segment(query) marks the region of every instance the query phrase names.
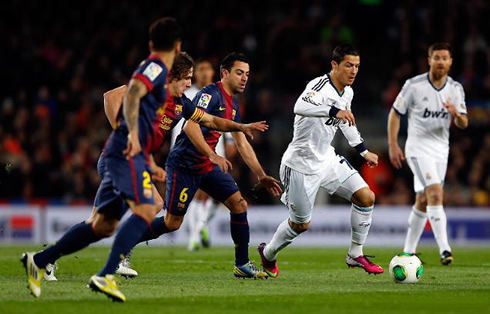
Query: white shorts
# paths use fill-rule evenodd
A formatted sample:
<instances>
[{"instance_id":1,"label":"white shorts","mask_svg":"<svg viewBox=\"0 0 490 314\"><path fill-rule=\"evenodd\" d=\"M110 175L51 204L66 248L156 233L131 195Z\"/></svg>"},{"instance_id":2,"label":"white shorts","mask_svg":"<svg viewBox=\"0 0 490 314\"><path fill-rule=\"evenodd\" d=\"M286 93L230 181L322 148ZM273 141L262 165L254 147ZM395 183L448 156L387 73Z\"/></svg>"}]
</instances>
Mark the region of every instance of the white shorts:
<instances>
[{"instance_id":1,"label":"white shorts","mask_svg":"<svg viewBox=\"0 0 490 314\"><path fill-rule=\"evenodd\" d=\"M420 193L424 192L427 187L431 185L438 184L443 184L446 173L447 167L447 160L443 161L443 162L435 160L431 158L423 157L411 157L407 156L407 162L411 170L414 175L414 190L416 193Z\"/></svg>"},{"instance_id":2,"label":"white shorts","mask_svg":"<svg viewBox=\"0 0 490 314\"><path fill-rule=\"evenodd\" d=\"M343 156L336 156L336 160L332 161L320 174L304 174L294 170L281 163L280 172L281 181L284 187L284 192L280 200L288 207L291 221L298 224L310 222L317 193L320 187L326 189L329 194L335 194L340 196L349 201L354 193L360 189L368 186L360 175L347 161Z\"/></svg>"}]
</instances>

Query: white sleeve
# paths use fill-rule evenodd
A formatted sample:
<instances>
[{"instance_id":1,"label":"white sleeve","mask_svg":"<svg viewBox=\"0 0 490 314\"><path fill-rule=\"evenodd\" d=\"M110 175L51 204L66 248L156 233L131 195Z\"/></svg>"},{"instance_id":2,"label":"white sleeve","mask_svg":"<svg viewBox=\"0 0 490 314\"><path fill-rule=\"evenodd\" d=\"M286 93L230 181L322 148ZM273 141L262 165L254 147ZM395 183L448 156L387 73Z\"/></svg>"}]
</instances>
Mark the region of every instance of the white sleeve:
<instances>
[{"instance_id":1,"label":"white sleeve","mask_svg":"<svg viewBox=\"0 0 490 314\"><path fill-rule=\"evenodd\" d=\"M294 113L301 116L312 117L335 117L339 109L332 106L333 102L323 96L321 92L317 91L312 88L313 83L310 83L297 100L294 107Z\"/></svg>"},{"instance_id":2,"label":"white sleeve","mask_svg":"<svg viewBox=\"0 0 490 314\"><path fill-rule=\"evenodd\" d=\"M356 126L352 125L350 127L348 123L344 123L340 122L339 127L347 140L348 140L350 146L356 148L356 150L360 153L364 152L367 149L364 143L364 141L361 135Z\"/></svg>"},{"instance_id":3,"label":"white sleeve","mask_svg":"<svg viewBox=\"0 0 490 314\"><path fill-rule=\"evenodd\" d=\"M456 94L456 98L454 104L459 113L463 114L467 114L467 111L465 101L465 95L464 90L461 84L456 82L455 85Z\"/></svg>"},{"instance_id":4,"label":"white sleeve","mask_svg":"<svg viewBox=\"0 0 490 314\"><path fill-rule=\"evenodd\" d=\"M393 103L393 108L397 113L401 115L405 115L407 112L408 107L410 104L412 100L411 95L412 94L411 89L412 91L410 80L407 80L404 85L402 89L395 100L394 105Z\"/></svg>"}]
</instances>

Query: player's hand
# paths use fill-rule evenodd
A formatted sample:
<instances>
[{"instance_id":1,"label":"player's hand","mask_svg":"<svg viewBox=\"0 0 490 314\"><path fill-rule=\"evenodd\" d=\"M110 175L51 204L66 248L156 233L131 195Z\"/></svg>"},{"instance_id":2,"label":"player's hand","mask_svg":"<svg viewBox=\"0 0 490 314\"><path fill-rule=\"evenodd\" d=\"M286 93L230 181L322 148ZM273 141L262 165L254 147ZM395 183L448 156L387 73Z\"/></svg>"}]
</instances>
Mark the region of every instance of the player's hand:
<instances>
[{"instance_id":1,"label":"player's hand","mask_svg":"<svg viewBox=\"0 0 490 314\"><path fill-rule=\"evenodd\" d=\"M402 167L402 163L405 159L403 152L397 144L393 144L395 145L389 145L389 156L391 164L397 169L403 168Z\"/></svg>"},{"instance_id":2,"label":"player's hand","mask_svg":"<svg viewBox=\"0 0 490 314\"><path fill-rule=\"evenodd\" d=\"M368 166L372 168L378 165L378 155L374 153L368 151L365 155L364 158L367 162Z\"/></svg>"},{"instance_id":3,"label":"player's hand","mask_svg":"<svg viewBox=\"0 0 490 314\"><path fill-rule=\"evenodd\" d=\"M130 132L128 135L127 147L124 151L123 153L128 157L126 158L131 158L141 152L141 146L139 141L138 134L137 132Z\"/></svg>"},{"instance_id":4,"label":"player's hand","mask_svg":"<svg viewBox=\"0 0 490 314\"><path fill-rule=\"evenodd\" d=\"M265 176L259 178L259 183L256 185L260 185L264 187L268 192L269 193L275 197L279 196L281 194L282 190L282 189L278 180L270 176L266 175L263 175Z\"/></svg>"},{"instance_id":5,"label":"player's hand","mask_svg":"<svg viewBox=\"0 0 490 314\"><path fill-rule=\"evenodd\" d=\"M209 157L209 158L211 162L219 167L221 171L226 172L231 171L232 169L232 165L230 161L216 154L213 155Z\"/></svg>"},{"instance_id":6,"label":"player's hand","mask_svg":"<svg viewBox=\"0 0 490 314\"><path fill-rule=\"evenodd\" d=\"M161 182L165 182L166 178L166 173L164 169L158 166L154 167L152 167L152 179L155 181Z\"/></svg>"},{"instance_id":7,"label":"player's hand","mask_svg":"<svg viewBox=\"0 0 490 314\"><path fill-rule=\"evenodd\" d=\"M263 132L267 130L268 130L269 126L266 123L266 121L258 121L260 122L256 122L247 124L242 124L241 127L241 131L253 140L254 139L253 132L254 131Z\"/></svg>"},{"instance_id":8,"label":"player's hand","mask_svg":"<svg viewBox=\"0 0 490 314\"><path fill-rule=\"evenodd\" d=\"M345 110L341 110L337 112L336 117L337 118L341 120L342 120L343 123L348 123L350 127L351 126L355 125L355 118L351 111Z\"/></svg>"},{"instance_id":9,"label":"player's hand","mask_svg":"<svg viewBox=\"0 0 490 314\"><path fill-rule=\"evenodd\" d=\"M447 101L449 102L444 103L444 106L453 117L460 117L461 115L454 105L455 104L450 103L450 100Z\"/></svg>"}]
</instances>

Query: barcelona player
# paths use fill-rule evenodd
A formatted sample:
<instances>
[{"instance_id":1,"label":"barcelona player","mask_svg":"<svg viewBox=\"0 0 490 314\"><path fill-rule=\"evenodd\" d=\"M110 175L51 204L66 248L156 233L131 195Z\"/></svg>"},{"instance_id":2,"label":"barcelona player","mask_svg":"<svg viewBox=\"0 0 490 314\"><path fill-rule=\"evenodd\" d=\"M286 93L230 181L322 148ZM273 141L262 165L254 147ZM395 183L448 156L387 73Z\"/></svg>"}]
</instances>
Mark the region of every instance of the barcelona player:
<instances>
[{"instance_id":1,"label":"barcelona player","mask_svg":"<svg viewBox=\"0 0 490 314\"><path fill-rule=\"evenodd\" d=\"M248 254L248 246L250 237L247 216L247 205L231 175L214 164L210 158L215 154L214 149L222 133L195 124L187 123L179 137L167 160L167 188L165 200L167 211L165 218L158 218L153 221L149 230L140 240L142 242L157 238L162 234L178 230L182 223L188 207L198 189L202 190L225 205L230 211L230 222L232 239L235 245L235 260L234 275L239 278L267 278L267 274L250 262ZM202 89L194 99L194 103L201 109L210 114L236 121L240 121L239 107L235 95L244 92L249 77L249 61L245 55L238 53L231 53L223 59L220 68L221 80ZM277 196L282 192L278 180L266 174L259 162L252 147L243 134L233 131L232 135L237 146L238 151L246 163L257 177L259 183L273 196ZM201 144L198 139L204 137L207 145Z\"/></svg>"},{"instance_id":2,"label":"barcelona player","mask_svg":"<svg viewBox=\"0 0 490 314\"><path fill-rule=\"evenodd\" d=\"M132 179L133 174L137 174L135 163L136 157L143 154L145 163L142 178L142 189L138 189L138 180L132 180L136 187L132 196L130 190L124 186L121 169L114 169L112 162L124 168L123 160L127 160L123 153L125 146L113 140L122 137L117 134L129 129L127 121L127 112L115 123L118 110L111 110L110 106L106 106L106 113L112 125L117 127L111 136L99 161L98 169L101 174L102 182L97 194L95 204L98 210L94 219L74 226L53 246L37 254L29 253L24 254L23 260L28 276L29 288L34 296L40 296L42 274L47 263L52 263L61 256L75 252L100 239L111 235L129 204L134 213L145 214L144 218L135 215L131 216L118 233L113 250L121 252L115 260L113 253L105 268L97 276L92 276L89 285L92 289L102 292L118 301L124 301L125 297L118 289L112 276L114 264L117 265L126 250L131 250L132 246L127 239L128 235L121 233L129 227L131 231L138 230L134 225L134 221L138 222L138 218L145 221L143 231L147 228L146 220L157 212L162 207L150 204L160 197L155 192L149 172L154 172L153 179L163 180L163 169L159 170L145 161L151 159L150 154L162 141L166 131L175 124L173 120L179 120L181 115L195 122L207 123L209 127L220 127L224 130L245 130L249 132L252 127L235 124L231 125L228 121L214 118L195 108L189 100L175 101L190 84L193 60L185 54L177 55L175 68L170 68L173 64L167 56L172 55L173 60L180 47L180 40L174 34L171 49L161 51L157 49L163 41L157 35L176 26L174 19L164 19L156 22L150 30L151 46L154 52L140 67L134 74L125 97L126 102L132 86L136 81L144 84L148 94L141 97L142 106L150 107L151 101L158 101L160 105L155 112L154 118L144 120L151 115L141 109L142 113L138 120L141 129L145 123L150 122L151 127L147 127L147 137L138 138L143 148L143 153L133 154L126 149L129 166L127 178ZM167 75L160 79L155 66L171 70L169 75L171 83L166 85ZM144 199L147 212L137 208L136 198ZM165 92L163 102L160 94L154 94L153 90L158 87L158 93ZM121 94L125 87L121 87L112 92ZM147 70L151 63L155 64L152 70ZM226 161L222 160L219 164L226 167ZM259 123L259 129L263 129L264 125ZM152 188L147 190L147 184ZM113 179L119 175L118 180ZM110 92L104 96L109 96Z\"/></svg>"}]
</instances>

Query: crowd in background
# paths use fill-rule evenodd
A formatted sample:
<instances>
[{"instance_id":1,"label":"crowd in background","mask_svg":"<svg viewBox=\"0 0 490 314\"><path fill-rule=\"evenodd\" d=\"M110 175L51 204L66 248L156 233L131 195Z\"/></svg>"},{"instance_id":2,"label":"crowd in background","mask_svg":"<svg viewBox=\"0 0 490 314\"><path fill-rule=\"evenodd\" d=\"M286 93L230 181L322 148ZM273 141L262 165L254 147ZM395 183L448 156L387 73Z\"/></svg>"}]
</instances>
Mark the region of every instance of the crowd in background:
<instances>
[{"instance_id":1,"label":"crowd in background","mask_svg":"<svg viewBox=\"0 0 490 314\"><path fill-rule=\"evenodd\" d=\"M87 1L82 4L53 1L10 1L0 3L2 55L0 62L0 201L5 202L42 202L73 204L91 204L100 180L96 170L96 162L111 128L104 115L102 95L105 91L127 83L134 69L148 54L147 28L152 21L162 16L175 16L184 27L183 48L195 58L208 58L217 68L221 58L231 51L244 51L251 59L251 76L245 95L240 95L243 122L267 120L270 125L269 131L256 137L253 146L266 171L277 177L280 159L292 136L294 102L309 80L329 71L332 48L339 43L352 43L361 51L361 69L354 85L353 110L367 145L381 156L380 165L373 169L368 168L354 150L342 143L338 151L352 161L376 194L378 204L410 204L414 201L412 175L406 165L400 172L391 167L387 154L386 135L387 114L405 79L427 71L427 47L436 40L452 43L454 62L450 75L464 85L470 124L468 130L451 129L451 147L449 165L445 182L445 204L456 206L488 206L490 201L490 42L490 5L485 0L411 1L354 0L344 1L252 1L242 2L205 0L198 3L186 0L153 2L111 1ZM229 157L234 164L233 174L243 193L251 203L277 203L262 190L252 190L256 180L237 154ZM156 158L163 164L169 147L165 146Z\"/></svg>"}]
</instances>

